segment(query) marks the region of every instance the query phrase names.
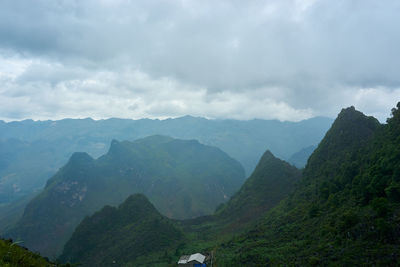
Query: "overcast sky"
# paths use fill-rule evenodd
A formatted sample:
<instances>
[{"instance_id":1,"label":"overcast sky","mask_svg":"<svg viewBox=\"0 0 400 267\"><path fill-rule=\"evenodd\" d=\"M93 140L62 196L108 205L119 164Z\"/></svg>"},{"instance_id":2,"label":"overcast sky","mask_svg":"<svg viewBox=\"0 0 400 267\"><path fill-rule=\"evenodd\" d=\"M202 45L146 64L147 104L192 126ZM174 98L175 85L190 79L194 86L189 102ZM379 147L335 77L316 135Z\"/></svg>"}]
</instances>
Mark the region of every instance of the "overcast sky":
<instances>
[{"instance_id":1,"label":"overcast sky","mask_svg":"<svg viewBox=\"0 0 400 267\"><path fill-rule=\"evenodd\" d=\"M189 115L216 118L250 119L257 118L296 121L316 116L335 117L341 108L353 105L358 109L383 121L390 115L390 110L400 99L400 0L267 0L263 1L217 0L124 1L120 0L0 0L0 120L80 118L91 117L96 119L113 117L130 118L162 118Z\"/></svg>"}]
</instances>

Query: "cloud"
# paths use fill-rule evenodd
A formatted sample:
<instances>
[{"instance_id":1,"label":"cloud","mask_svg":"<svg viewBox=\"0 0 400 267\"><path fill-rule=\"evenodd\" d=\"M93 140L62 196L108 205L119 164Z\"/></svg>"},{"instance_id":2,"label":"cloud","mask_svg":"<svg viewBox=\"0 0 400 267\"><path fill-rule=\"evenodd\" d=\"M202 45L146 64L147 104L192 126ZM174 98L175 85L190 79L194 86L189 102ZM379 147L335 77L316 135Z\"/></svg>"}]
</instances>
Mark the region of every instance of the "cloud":
<instances>
[{"instance_id":1,"label":"cloud","mask_svg":"<svg viewBox=\"0 0 400 267\"><path fill-rule=\"evenodd\" d=\"M272 92L271 88L260 89L256 91L252 90L244 95L239 92L230 91L210 92L205 88L185 84L170 78L155 79L140 71L129 69L117 73L109 71L98 71L86 72L84 77L76 70L63 70L59 65L51 66L36 63L32 63L23 74L14 79L10 78L1 80L0 86L7 89L1 91L0 106L0 112L6 120L26 118L30 114L35 114L37 120L50 118L59 119L66 117L80 118L91 117L96 119L113 117L130 118L160 118L175 117L187 114L212 118L222 118L251 119L255 118L289 120L299 120L313 116L311 110L297 110L284 103L269 97ZM67 78L59 80L58 73L68 73Z\"/></svg>"},{"instance_id":2,"label":"cloud","mask_svg":"<svg viewBox=\"0 0 400 267\"><path fill-rule=\"evenodd\" d=\"M1 109L4 119L69 117L168 117L188 114L224 118L273 118L283 120L298 120L317 115L334 116L343 106L354 105L369 114L376 114L382 120L394 104L400 87L400 55L397 50L400 45L400 3L394 0L382 1L365 0L345 1L316 0L196 1L189 0L175 1L96 1L36 0L27 9L25 1L5 0L0 3L0 102L6 104Z\"/></svg>"}]
</instances>

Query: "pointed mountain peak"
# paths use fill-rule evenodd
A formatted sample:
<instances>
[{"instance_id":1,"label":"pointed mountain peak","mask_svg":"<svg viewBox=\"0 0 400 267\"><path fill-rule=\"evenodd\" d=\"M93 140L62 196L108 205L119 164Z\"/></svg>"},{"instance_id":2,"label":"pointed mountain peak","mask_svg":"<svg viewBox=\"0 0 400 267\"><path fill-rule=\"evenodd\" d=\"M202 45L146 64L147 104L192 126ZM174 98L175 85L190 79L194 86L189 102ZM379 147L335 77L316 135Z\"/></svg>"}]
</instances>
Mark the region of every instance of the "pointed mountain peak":
<instances>
[{"instance_id":1,"label":"pointed mountain peak","mask_svg":"<svg viewBox=\"0 0 400 267\"><path fill-rule=\"evenodd\" d=\"M296 167L292 166L288 163L274 156L270 150L267 150L263 155L259 161L253 173L249 178L249 180L252 176L256 176L260 173L268 172L272 166L279 168L285 168L290 166L292 168L296 169Z\"/></svg>"},{"instance_id":2,"label":"pointed mountain peak","mask_svg":"<svg viewBox=\"0 0 400 267\"><path fill-rule=\"evenodd\" d=\"M351 107L344 108L341 110L337 117L337 119L345 119L353 118L357 116L366 116L363 113L357 110L356 110L354 106L349 106Z\"/></svg>"},{"instance_id":3,"label":"pointed mountain peak","mask_svg":"<svg viewBox=\"0 0 400 267\"><path fill-rule=\"evenodd\" d=\"M349 145L354 142L358 142L366 139L374 133L381 125L377 119L371 116L365 116L362 112L358 111L352 106L341 110L336 119L320 144L326 143L327 139L329 140L333 139L337 141L342 143L346 143Z\"/></svg>"},{"instance_id":4,"label":"pointed mountain peak","mask_svg":"<svg viewBox=\"0 0 400 267\"><path fill-rule=\"evenodd\" d=\"M124 266L135 261L137 257L148 258L158 252L173 248L183 241L184 233L174 225L174 221L168 219L162 216L142 194L133 194L116 209L108 206L90 216L85 218L76 228L72 236L64 248L63 254L59 257L62 261L77 262L82 263L83 266L115 266L115 258L118 262L117 266Z\"/></svg>"},{"instance_id":5,"label":"pointed mountain peak","mask_svg":"<svg viewBox=\"0 0 400 267\"><path fill-rule=\"evenodd\" d=\"M268 150L263 154L262 159L267 160L276 159L276 158L272 153L270 150Z\"/></svg>"},{"instance_id":6,"label":"pointed mountain peak","mask_svg":"<svg viewBox=\"0 0 400 267\"><path fill-rule=\"evenodd\" d=\"M353 107L346 108L341 111L336 119L317 148L310 157L304 173L305 175L314 177L321 176L322 170L325 168L326 162L336 162L338 165L344 156L355 151L371 138L382 125L380 124L378 120L371 116L365 116L362 112L358 111Z\"/></svg>"},{"instance_id":7,"label":"pointed mountain peak","mask_svg":"<svg viewBox=\"0 0 400 267\"><path fill-rule=\"evenodd\" d=\"M140 202L149 202L146 196L142 194L132 194L134 195L130 195L125 201L125 203L132 203L130 202L134 203L139 201Z\"/></svg>"},{"instance_id":8,"label":"pointed mountain peak","mask_svg":"<svg viewBox=\"0 0 400 267\"><path fill-rule=\"evenodd\" d=\"M148 215L155 214L159 214L159 213L156 209L151 203L148 199L147 197L142 194L133 194L128 197L118 208L118 209L123 211L124 214L127 214L132 220L132 216L139 218L142 218Z\"/></svg>"},{"instance_id":9,"label":"pointed mountain peak","mask_svg":"<svg viewBox=\"0 0 400 267\"><path fill-rule=\"evenodd\" d=\"M134 195L130 195L119 207L120 208L125 209L134 207L135 209L138 208L140 209L141 207L146 206L152 206L152 205L146 196L142 194L132 194Z\"/></svg>"},{"instance_id":10,"label":"pointed mountain peak","mask_svg":"<svg viewBox=\"0 0 400 267\"><path fill-rule=\"evenodd\" d=\"M231 199L223 209L219 211L219 216L224 217L229 217L244 223L250 221L258 216L265 213L269 209L277 204L293 190L295 184L300 177L301 173L297 168L284 161L276 158L268 149L261 158L256 168L252 174L241 188Z\"/></svg>"},{"instance_id":11,"label":"pointed mountain peak","mask_svg":"<svg viewBox=\"0 0 400 267\"><path fill-rule=\"evenodd\" d=\"M356 110L354 106L352 106L347 108L343 108L339 114L333 124L337 123L336 124L344 122L352 122L350 123L359 122L368 122L373 127L375 127L379 125L379 121L373 117L364 115L363 113L357 110Z\"/></svg>"},{"instance_id":12,"label":"pointed mountain peak","mask_svg":"<svg viewBox=\"0 0 400 267\"><path fill-rule=\"evenodd\" d=\"M265 166L273 162L282 162L283 164L283 161L278 158L274 156L270 150L267 150L262 156L260 160L255 169L255 171L262 166Z\"/></svg>"}]
</instances>

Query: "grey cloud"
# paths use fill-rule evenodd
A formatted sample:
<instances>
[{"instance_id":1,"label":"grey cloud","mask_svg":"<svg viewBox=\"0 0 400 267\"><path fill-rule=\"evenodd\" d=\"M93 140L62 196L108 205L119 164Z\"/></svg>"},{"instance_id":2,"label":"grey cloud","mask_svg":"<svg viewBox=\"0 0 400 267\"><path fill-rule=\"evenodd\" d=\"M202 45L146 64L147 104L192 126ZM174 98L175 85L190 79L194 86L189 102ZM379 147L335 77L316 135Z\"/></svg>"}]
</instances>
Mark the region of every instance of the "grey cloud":
<instances>
[{"instance_id":1,"label":"grey cloud","mask_svg":"<svg viewBox=\"0 0 400 267\"><path fill-rule=\"evenodd\" d=\"M32 64L26 69L24 73L19 76L16 81L17 83L40 82L45 82L49 83L53 86L57 85L58 83L72 80L83 79L90 75L90 72L83 68L76 66L67 68L60 64L50 64L46 62L37 62Z\"/></svg>"},{"instance_id":2,"label":"grey cloud","mask_svg":"<svg viewBox=\"0 0 400 267\"><path fill-rule=\"evenodd\" d=\"M400 55L397 50L400 45L400 4L397 0L379 1L372 0L338 1L325 0L237 1L113 1L109 0L67 1L36 0L30 3L20 0L5 0L0 3L0 49L16 54L23 58L32 58L40 63L31 65L12 82L14 90L29 96L29 91L55 90L61 86L72 92L77 90L81 94L110 95L111 99L128 96L134 98L135 111L144 116L178 115L182 112L198 112L193 108L189 110L176 104L182 101L190 101L190 97L180 98L181 92L198 97L197 91L205 90L198 101L206 110L213 110L213 104L226 105L227 112L210 111L209 116L240 116L238 109L228 105L242 105L235 100L239 94L246 100L263 99L257 105L270 105L279 109L283 115L273 111L275 118L294 120L314 115L333 115L345 105L357 103L372 113L395 102L386 96L396 96L400 85ZM169 97L173 91L176 102L166 103L156 96L159 102L148 102L156 87L162 88ZM371 88L377 91L374 96L381 97L383 103L362 104L369 101L365 94ZM255 109L242 117L255 117L262 108ZM231 101L220 101L220 95L232 97ZM46 89L32 88L34 83ZM140 108L145 103L150 104L148 109ZM355 97L363 90L364 96ZM143 104L136 103L139 96Z\"/></svg>"}]
</instances>

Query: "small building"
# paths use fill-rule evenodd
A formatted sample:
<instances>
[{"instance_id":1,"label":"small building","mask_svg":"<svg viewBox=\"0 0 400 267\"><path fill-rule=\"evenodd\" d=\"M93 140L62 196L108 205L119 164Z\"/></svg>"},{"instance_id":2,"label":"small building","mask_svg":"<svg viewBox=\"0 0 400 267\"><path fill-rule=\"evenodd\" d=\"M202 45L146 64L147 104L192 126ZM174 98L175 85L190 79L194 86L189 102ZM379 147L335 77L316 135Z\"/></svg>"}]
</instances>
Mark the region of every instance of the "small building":
<instances>
[{"instance_id":1,"label":"small building","mask_svg":"<svg viewBox=\"0 0 400 267\"><path fill-rule=\"evenodd\" d=\"M207 257L199 253L194 253L196 254L189 255L185 255L181 256L178 262L178 266L181 267L206 267L205 260L206 258Z\"/></svg>"}]
</instances>

